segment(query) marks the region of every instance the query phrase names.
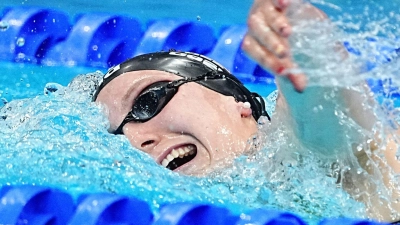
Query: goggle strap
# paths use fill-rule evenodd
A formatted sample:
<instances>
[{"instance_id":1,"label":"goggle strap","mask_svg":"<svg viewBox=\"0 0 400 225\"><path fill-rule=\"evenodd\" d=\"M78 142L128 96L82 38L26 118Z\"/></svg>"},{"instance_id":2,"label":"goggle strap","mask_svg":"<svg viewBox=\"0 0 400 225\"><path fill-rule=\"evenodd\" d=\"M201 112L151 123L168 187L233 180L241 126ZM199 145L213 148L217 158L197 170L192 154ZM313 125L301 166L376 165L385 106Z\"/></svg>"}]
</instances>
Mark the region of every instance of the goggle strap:
<instances>
[{"instance_id":1,"label":"goggle strap","mask_svg":"<svg viewBox=\"0 0 400 225\"><path fill-rule=\"evenodd\" d=\"M264 100L258 93L252 92L251 95L254 100L259 102L260 103L262 108L261 113L262 116L266 116L270 122L271 120L271 119L269 115L265 109L265 102Z\"/></svg>"}]
</instances>

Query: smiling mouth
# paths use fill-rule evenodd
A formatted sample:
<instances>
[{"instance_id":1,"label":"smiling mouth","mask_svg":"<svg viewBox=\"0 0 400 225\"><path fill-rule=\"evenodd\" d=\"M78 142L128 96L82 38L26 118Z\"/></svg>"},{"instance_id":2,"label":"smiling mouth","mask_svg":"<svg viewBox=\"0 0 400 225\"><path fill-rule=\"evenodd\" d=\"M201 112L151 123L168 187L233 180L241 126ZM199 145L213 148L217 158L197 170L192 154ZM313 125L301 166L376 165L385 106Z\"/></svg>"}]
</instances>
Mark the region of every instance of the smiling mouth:
<instances>
[{"instance_id":1,"label":"smiling mouth","mask_svg":"<svg viewBox=\"0 0 400 225\"><path fill-rule=\"evenodd\" d=\"M161 165L171 170L174 170L179 167L189 162L193 159L194 159L197 154L197 149L195 145L189 144L190 145L185 145L174 149L162 160Z\"/></svg>"}]
</instances>

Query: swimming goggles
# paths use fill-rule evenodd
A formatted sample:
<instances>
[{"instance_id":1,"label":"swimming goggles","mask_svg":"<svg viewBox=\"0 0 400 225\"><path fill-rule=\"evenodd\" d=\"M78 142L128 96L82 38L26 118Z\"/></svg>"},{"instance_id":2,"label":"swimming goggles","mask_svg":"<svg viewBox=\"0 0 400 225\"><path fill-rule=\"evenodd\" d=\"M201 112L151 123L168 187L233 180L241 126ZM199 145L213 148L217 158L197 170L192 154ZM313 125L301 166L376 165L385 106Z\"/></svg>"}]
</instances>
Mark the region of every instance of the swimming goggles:
<instances>
[{"instance_id":1,"label":"swimming goggles","mask_svg":"<svg viewBox=\"0 0 400 225\"><path fill-rule=\"evenodd\" d=\"M178 91L179 87L184 84L190 82L195 82L200 80L215 79L223 79L224 77L214 71L210 71L203 75L193 78L185 78L173 81L162 81L151 84L146 89L141 92L134 102L131 111L127 115L119 126L115 131L114 134L123 134L122 130L124 125L130 122L134 122L141 123L145 122L151 119L161 112L162 110L168 103Z\"/></svg>"}]
</instances>

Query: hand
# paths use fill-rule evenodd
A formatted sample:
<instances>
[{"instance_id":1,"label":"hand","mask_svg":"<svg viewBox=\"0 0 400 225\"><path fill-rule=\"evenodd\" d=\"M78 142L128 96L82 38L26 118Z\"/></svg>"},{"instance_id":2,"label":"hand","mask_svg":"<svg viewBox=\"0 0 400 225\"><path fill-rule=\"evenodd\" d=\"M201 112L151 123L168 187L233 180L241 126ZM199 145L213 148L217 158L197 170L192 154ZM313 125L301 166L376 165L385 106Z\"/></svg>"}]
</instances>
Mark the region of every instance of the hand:
<instances>
[{"instance_id":1,"label":"hand","mask_svg":"<svg viewBox=\"0 0 400 225\"><path fill-rule=\"evenodd\" d=\"M290 4L293 4L293 0L255 0L250 12L247 23L248 23L248 31L242 42L242 47L248 54L252 58L263 67L274 71L276 75L287 77L293 85L296 90L300 92L304 90L307 82L307 77L303 74L294 74L287 71L295 66L290 56L290 48L288 38L292 32L292 28L289 20L287 14ZM296 10L296 18L305 19L313 18L314 19L326 18L325 14L316 8L308 4L297 4L302 7Z\"/></svg>"}]
</instances>

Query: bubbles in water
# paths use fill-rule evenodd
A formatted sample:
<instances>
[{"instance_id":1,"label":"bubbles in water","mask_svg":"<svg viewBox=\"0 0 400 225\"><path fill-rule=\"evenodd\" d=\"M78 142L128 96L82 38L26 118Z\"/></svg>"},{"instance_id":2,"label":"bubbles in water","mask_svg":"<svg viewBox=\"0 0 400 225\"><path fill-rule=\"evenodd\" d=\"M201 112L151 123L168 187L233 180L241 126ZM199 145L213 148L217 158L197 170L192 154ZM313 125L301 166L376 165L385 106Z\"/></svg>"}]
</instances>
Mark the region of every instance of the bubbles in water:
<instances>
[{"instance_id":1,"label":"bubbles in water","mask_svg":"<svg viewBox=\"0 0 400 225\"><path fill-rule=\"evenodd\" d=\"M17 46L21 47L25 45L25 39L21 37L19 37L16 42Z\"/></svg>"},{"instance_id":2,"label":"bubbles in water","mask_svg":"<svg viewBox=\"0 0 400 225\"><path fill-rule=\"evenodd\" d=\"M4 21L0 21L0 31L4 31L8 30L9 26L8 22Z\"/></svg>"},{"instance_id":3,"label":"bubbles in water","mask_svg":"<svg viewBox=\"0 0 400 225\"><path fill-rule=\"evenodd\" d=\"M196 17L197 21L201 21L201 17L199 15Z\"/></svg>"},{"instance_id":4,"label":"bubbles in water","mask_svg":"<svg viewBox=\"0 0 400 225\"><path fill-rule=\"evenodd\" d=\"M44 94L47 95L48 95L58 92L58 91L63 89L63 86L59 84L55 83L50 83L46 84L46 85L44 89Z\"/></svg>"},{"instance_id":5,"label":"bubbles in water","mask_svg":"<svg viewBox=\"0 0 400 225\"><path fill-rule=\"evenodd\" d=\"M4 98L1 98L0 101L0 108L7 104L8 102L8 100Z\"/></svg>"},{"instance_id":6,"label":"bubbles in water","mask_svg":"<svg viewBox=\"0 0 400 225\"><path fill-rule=\"evenodd\" d=\"M132 148L129 142L124 136L111 135L107 133L108 122L98 105L91 102L91 95L101 79L101 75L91 74L76 77L67 88L55 83L48 83L44 89L45 95L24 101L2 102L6 107L0 109L0 128L0 165L13 165L13 169L0 174L1 183L19 184L23 182L62 187L76 193L83 192L102 191L139 196L156 207L165 202L188 201L193 200L238 205L249 208L272 207L296 212L307 218L340 216L365 217L364 205L356 201L342 189L336 187L344 185L345 176L352 172L357 175L366 176L372 181L376 176L366 174L357 164L345 167L334 159L322 159L314 152L299 145L288 131L289 127L276 114L274 120L280 122L275 125L266 121L260 124L260 134L254 140L261 144L263 149L247 156L240 157L232 167L203 178L185 177L161 168L148 156ZM294 48L294 53L306 72L312 75L310 85L345 85L352 77L347 77L349 69L345 66L338 67L340 61L317 47L332 46L333 40L317 33L318 29L309 31L317 40L300 37L296 46L302 46L301 50ZM342 119L344 125L351 129L351 121L339 109L335 114ZM371 75L378 77L384 75L378 71L374 74L360 74L359 80ZM333 92L323 96L327 101L336 98ZM357 161L356 157L344 154L349 159L337 158L341 160ZM315 106L314 111L324 111L325 107ZM385 75L391 73L395 68L387 67ZM331 32L335 39L344 33ZM356 145L356 153L364 150ZM336 82L332 80L330 75L335 78ZM374 164L367 161L366 165Z\"/></svg>"}]
</instances>

